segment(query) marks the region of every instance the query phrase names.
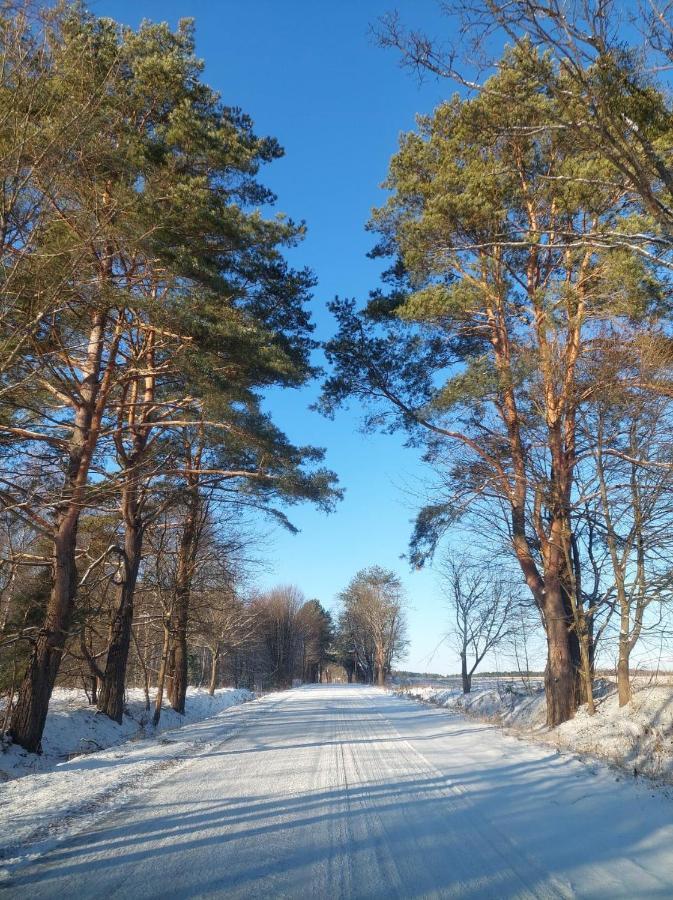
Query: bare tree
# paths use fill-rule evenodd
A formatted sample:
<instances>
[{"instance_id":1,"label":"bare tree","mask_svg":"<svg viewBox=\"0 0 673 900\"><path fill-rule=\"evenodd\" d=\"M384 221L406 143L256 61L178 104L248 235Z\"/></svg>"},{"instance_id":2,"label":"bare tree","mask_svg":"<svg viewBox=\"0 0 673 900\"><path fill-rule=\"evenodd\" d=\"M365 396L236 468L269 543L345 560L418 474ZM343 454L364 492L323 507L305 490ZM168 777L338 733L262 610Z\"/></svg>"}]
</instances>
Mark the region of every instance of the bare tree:
<instances>
[{"instance_id":1,"label":"bare tree","mask_svg":"<svg viewBox=\"0 0 673 900\"><path fill-rule=\"evenodd\" d=\"M300 590L292 585L284 585L259 594L252 599L252 608L258 620L258 632L261 649L266 657L267 671L273 683L281 687L290 687L300 656L300 640L298 616L305 600Z\"/></svg>"},{"instance_id":2,"label":"bare tree","mask_svg":"<svg viewBox=\"0 0 673 900\"><path fill-rule=\"evenodd\" d=\"M455 640L461 661L462 692L470 693L473 675L485 656L509 636L514 624L513 614L520 601L510 584L485 561L473 560L464 554L458 555L448 554L439 568L443 589L453 620L449 636Z\"/></svg>"},{"instance_id":3,"label":"bare tree","mask_svg":"<svg viewBox=\"0 0 673 900\"><path fill-rule=\"evenodd\" d=\"M668 436L671 429L671 405L668 399L637 390L628 390L618 382L611 393L604 393L588 410L584 426L592 465L594 501L592 505L600 540L604 546L609 564L604 571L604 590L612 599L619 625L617 641L617 672L619 703L624 706L631 699L630 658L642 635L660 624L661 614L655 614L648 624L648 611L670 601L673 579L671 533L673 510L670 499L673 479Z\"/></svg>"},{"instance_id":4,"label":"bare tree","mask_svg":"<svg viewBox=\"0 0 673 900\"><path fill-rule=\"evenodd\" d=\"M345 644L353 655L355 665L366 679L381 686L385 684L386 676L390 673L393 661L403 656L406 648L405 594L399 577L393 572L378 566L372 566L357 573L345 590L339 595L343 609L340 627L345 636Z\"/></svg>"}]
</instances>

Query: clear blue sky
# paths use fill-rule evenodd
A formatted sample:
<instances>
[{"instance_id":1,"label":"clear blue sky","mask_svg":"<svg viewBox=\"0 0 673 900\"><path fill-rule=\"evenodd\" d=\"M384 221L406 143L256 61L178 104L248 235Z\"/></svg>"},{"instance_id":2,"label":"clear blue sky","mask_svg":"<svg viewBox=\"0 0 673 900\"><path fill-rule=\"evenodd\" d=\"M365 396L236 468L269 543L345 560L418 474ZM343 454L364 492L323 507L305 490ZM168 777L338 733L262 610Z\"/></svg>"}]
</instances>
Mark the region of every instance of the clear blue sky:
<instances>
[{"instance_id":1,"label":"clear blue sky","mask_svg":"<svg viewBox=\"0 0 673 900\"><path fill-rule=\"evenodd\" d=\"M134 26L143 18L175 22L182 17L196 18L197 50L206 63L206 81L220 92L226 104L240 106L254 119L258 133L276 136L287 155L266 169L263 179L278 195L278 208L308 223L308 236L292 261L310 266L319 278L313 309L319 339L330 337L334 326L324 305L337 294L363 299L376 284L380 267L365 257L373 238L363 230L371 208L384 198L380 186L401 133L414 127L414 115L430 111L453 90L449 84L430 80L419 86L412 74L400 68L395 53L378 48L369 35L369 26L395 6L405 21L441 37L448 27L434 0L342 0L336 3L296 0L91 0L89 6L95 14L110 16ZM357 407L329 422L307 409L318 390L314 387L269 398L274 418L294 441L327 447L327 464L338 473L347 495L335 513L328 517L309 508L291 509L291 517L302 531L296 537L275 531L268 551L269 569L261 575L264 584L293 583L328 606L358 569L375 563L394 569L402 578L410 595L410 651L404 666L419 671L457 671L458 659L446 644L431 656L447 626L447 615L433 571L413 573L400 557L407 545L420 480L427 475L415 452L403 447L400 437L362 435L358 430L360 412Z\"/></svg>"}]
</instances>

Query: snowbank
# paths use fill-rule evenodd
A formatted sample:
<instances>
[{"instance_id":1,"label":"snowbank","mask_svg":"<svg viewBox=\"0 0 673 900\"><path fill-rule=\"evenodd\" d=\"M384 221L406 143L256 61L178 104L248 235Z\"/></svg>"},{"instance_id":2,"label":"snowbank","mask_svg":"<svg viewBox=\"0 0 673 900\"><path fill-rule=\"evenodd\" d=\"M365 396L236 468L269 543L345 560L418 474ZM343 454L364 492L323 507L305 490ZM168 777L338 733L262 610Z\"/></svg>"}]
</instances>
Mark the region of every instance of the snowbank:
<instances>
[{"instance_id":1,"label":"snowbank","mask_svg":"<svg viewBox=\"0 0 673 900\"><path fill-rule=\"evenodd\" d=\"M620 709L614 684L606 680L599 680L596 686L596 714L590 717L583 706L572 720L552 729L545 726L546 709L544 691L540 684L533 684L528 690L520 683L483 679L473 683L473 691L465 696L459 687L413 686L399 689L397 693L486 721L503 725L521 734L552 744L558 748L597 757L637 775L643 775L673 784L673 687L669 685L636 685L631 703Z\"/></svg>"},{"instance_id":2,"label":"snowbank","mask_svg":"<svg viewBox=\"0 0 673 900\"><path fill-rule=\"evenodd\" d=\"M142 702L131 697L130 712L120 727L84 707L79 692L58 692L48 718L45 734L45 754L41 757L11 748L0 757L3 767L7 759L14 776L23 775L0 785L0 887L5 873L2 868L35 856L52 846L62 835L87 826L102 810L121 803L132 791L193 758L215 743L228 739L241 728L241 719L231 707L255 698L248 690L222 689L211 698L206 691L194 689L188 692L186 716L162 712L162 734L145 737L151 730L144 722L147 716ZM126 743L100 752L81 753L85 741L124 740L133 735ZM59 764L56 760L74 746L78 747L81 755ZM230 730L222 727L227 716L232 716ZM26 775L32 764L45 768ZM177 721L185 727L165 730Z\"/></svg>"},{"instance_id":3,"label":"snowbank","mask_svg":"<svg viewBox=\"0 0 673 900\"><path fill-rule=\"evenodd\" d=\"M132 689L127 692L126 712L120 726L88 704L84 691L58 688L53 692L43 737L41 754L30 753L7 741L0 745L0 783L23 775L52 770L58 765L77 756L102 750L119 744L132 738L138 738L177 728L189 723L205 719L231 706L253 699L254 695L248 690L229 688L217 690L212 697L206 689L188 688L185 716L181 715L168 708L163 708L158 728L154 729L151 723L153 712L145 710L145 698L141 689Z\"/></svg>"}]
</instances>

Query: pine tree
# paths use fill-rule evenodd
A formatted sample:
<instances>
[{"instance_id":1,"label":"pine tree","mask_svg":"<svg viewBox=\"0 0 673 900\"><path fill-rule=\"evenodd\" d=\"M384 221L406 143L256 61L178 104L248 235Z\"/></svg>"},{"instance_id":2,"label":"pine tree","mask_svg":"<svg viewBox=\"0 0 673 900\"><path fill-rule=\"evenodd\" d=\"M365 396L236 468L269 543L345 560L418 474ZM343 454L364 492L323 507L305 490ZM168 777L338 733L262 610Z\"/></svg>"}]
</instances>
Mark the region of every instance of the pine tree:
<instances>
[{"instance_id":1,"label":"pine tree","mask_svg":"<svg viewBox=\"0 0 673 900\"><path fill-rule=\"evenodd\" d=\"M655 309L660 294L654 274L638 256L621 249L603 253L595 235L638 228L619 206L628 189L608 161L576 144L570 131L552 127L568 114L547 87L549 63L524 42L505 56L497 73L474 99L454 98L420 121L419 132L404 136L385 185L392 193L386 205L374 213L372 227L381 237L376 253L396 260L389 274L391 292L376 292L360 315L350 300L333 303L340 330L327 347L336 372L325 384L323 407L330 413L351 394L374 406L370 424L407 430L413 442L426 444L428 461L447 469L456 489L453 502L432 503L419 514L412 547L414 561L421 565L441 535L469 505L495 499L494 509L507 509L506 529L520 569L538 607L546 631L548 650L546 682L549 725L571 718L578 701L576 682L583 652L574 615L571 566L572 490L577 457L576 418L584 392L599 388L583 381L583 366L599 346L590 339L605 325Z\"/></svg>"},{"instance_id":2,"label":"pine tree","mask_svg":"<svg viewBox=\"0 0 673 900\"><path fill-rule=\"evenodd\" d=\"M136 31L93 16L78 7L63 6L43 19L44 48L35 57L35 67L47 70L53 97L48 126L39 130L36 157L50 161L27 172L32 188L42 197L46 213L17 279L24 283L25 308L15 331L23 330L37 295L54 298L7 371L4 400L13 413L0 432L29 452L42 452L44 469L62 480L57 493L29 497L10 490L6 503L30 510L30 521L53 541L52 592L20 691L10 728L13 739L31 751L38 748L51 694L76 607L78 581L76 550L80 514L110 486L91 479L92 471L109 454L108 436L114 432L116 454L123 473L121 492L126 527L124 577L111 634L109 664L100 703L119 719L134 586L141 553L143 525L140 504L157 435L167 439L206 420L214 430L234 427L239 405L259 404L258 392L271 385L297 386L314 373L308 357L313 346L307 303L313 281L309 272L290 270L281 253L301 238L304 229L281 216L266 218L261 210L276 199L256 180L260 167L283 154L276 141L255 136L249 117L224 103L201 79L202 64L194 57L193 24L183 20L177 29L145 23ZM313 482L321 498L333 493L332 476ZM61 121L66 109L80 127L64 133Z\"/></svg>"}]
</instances>

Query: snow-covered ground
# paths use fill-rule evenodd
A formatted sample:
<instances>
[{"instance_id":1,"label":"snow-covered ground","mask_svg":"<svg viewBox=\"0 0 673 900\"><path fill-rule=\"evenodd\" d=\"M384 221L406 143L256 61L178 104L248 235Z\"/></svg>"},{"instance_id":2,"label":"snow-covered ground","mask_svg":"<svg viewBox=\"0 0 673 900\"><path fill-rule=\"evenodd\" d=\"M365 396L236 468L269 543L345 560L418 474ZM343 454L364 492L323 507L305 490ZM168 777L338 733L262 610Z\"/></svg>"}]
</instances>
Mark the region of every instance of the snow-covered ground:
<instances>
[{"instance_id":1,"label":"snow-covered ground","mask_svg":"<svg viewBox=\"0 0 673 900\"><path fill-rule=\"evenodd\" d=\"M0 789L0 863L42 850L61 834L66 833L76 825L81 828L102 809L121 802L135 789L189 759L208 745L211 733L207 725L217 720L217 739L222 740L223 719L229 709L254 698L250 691L235 689L221 689L212 698L205 690L189 689L185 716L164 709L158 731L148 725L144 702L132 692L123 724L118 725L83 704L86 700L83 692L58 690L52 703L45 730L43 755L29 754L15 746L5 747L0 756L0 775L4 776ZM92 753L93 748L106 746L110 749Z\"/></svg>"},{"instance_id":2,"label":"snow-covered ground","mask_svg":"<svg viewBox=\"0 0 673 900\"><path fill-rule=\"evenodd\" d=\"M62 897L93 898L285 897L374 898L566 898L662 900L673 896L673 802L665 789L628 779L605 766L506 734L501 729L372 688L329 684L272 695L181 730L179 739L199 746L185 762L130 790L124 807L105 811L75 835L67 834L41 858L9 869L4 889L13 900ZM133 769L138 756L129 744L112 753L86 757L84 761L107 760L90 774L97 779L114 767ZM23 815L30 819L34 800L31 796Z\"/></svg>"},{"instance_id":3,"label":"snow-covered ground","mask_svg":"<svg viewBox=\"0 0 673 900\"><path fill-rule=\"evenodd\" d=\"M226 688L218 690L211 696L206 689L189 687L187 694L185 715L178 714L169 707L162 710L160 721L156 730L151 723L153 711L145 709L145 698L141 689L130 689L127 693L126 711L121 726L89 705L84 690L57 688L53 693L42 741L42 754L28 753L16 745L0 742L0 782L32 773L48 771L67 760L114 746L133 738L147 737L210 717L231 706L253 699L253 693L243 689Z\"/></svg>"},{"instance_id":4,"label":"snow-covered ground","mask_svg":"<svg viewBox=\"0 0 673 900\"><path fill-rule=\"evenodd\" d=\"M546 710L544 692L540 681L533 682L528 689L519 681L483 678L474 680L471 694L464 695L457 681L450 688L418 685L398 689L401 694L486 721L501 724L518 732L580 754L589 754L623 768L631 773L673 783L673 687L669 684L651 684L646 681L636 682L632 702L620 709L614 683L600 679L596 686L596 714L590 717L583 706L573 719L554 729L545 727Z\"/></svg>"}]
</instances>

